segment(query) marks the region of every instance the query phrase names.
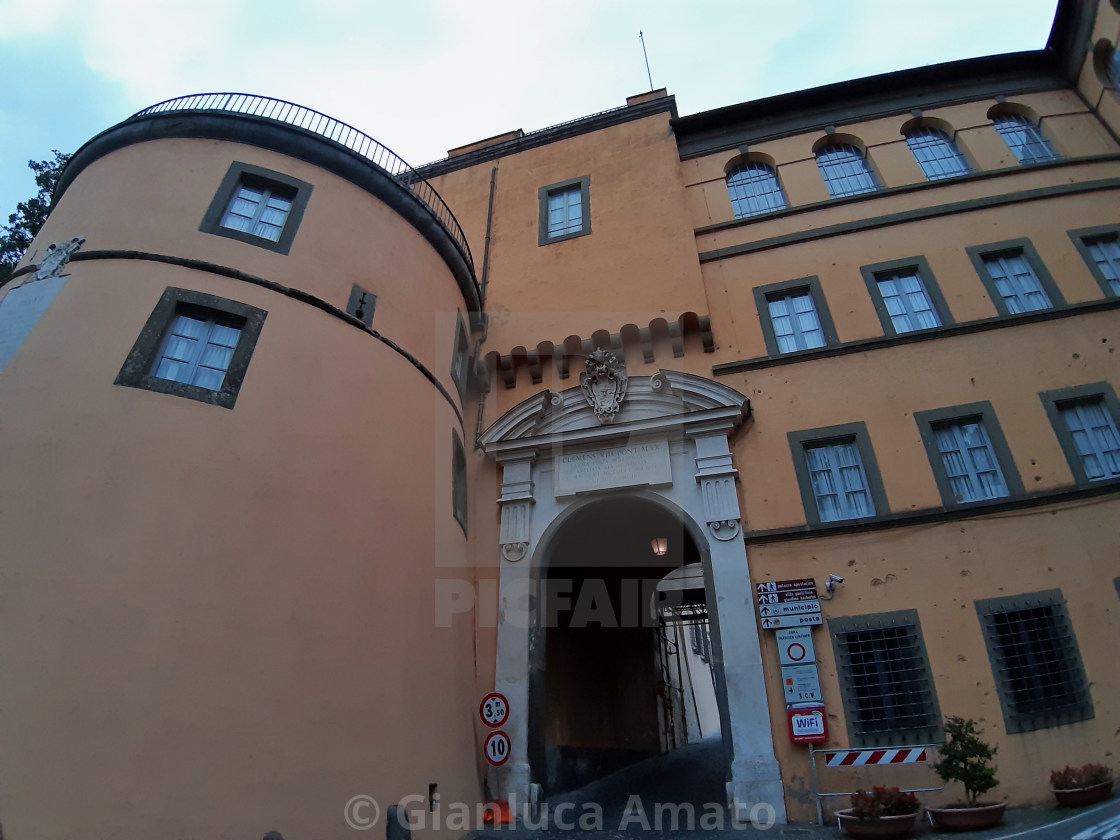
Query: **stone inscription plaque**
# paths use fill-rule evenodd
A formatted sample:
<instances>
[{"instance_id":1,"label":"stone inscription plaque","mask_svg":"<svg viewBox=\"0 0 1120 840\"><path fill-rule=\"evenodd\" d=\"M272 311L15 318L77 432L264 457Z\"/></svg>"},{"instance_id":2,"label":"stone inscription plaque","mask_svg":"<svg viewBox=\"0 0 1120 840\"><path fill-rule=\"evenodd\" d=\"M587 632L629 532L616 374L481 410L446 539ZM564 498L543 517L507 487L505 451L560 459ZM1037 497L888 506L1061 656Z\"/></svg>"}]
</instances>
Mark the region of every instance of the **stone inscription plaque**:
<instances>
[{"instance_id":1,"label":"stone inscription plaque","mask_svg":"<svg viewBox=\"0 0 1120 840\"><path fill-rule=\"evenodd\" d=\"M564 453L555 459L556 466L554 496L565 496L593 490L672 483L668 441L649 441L607 448Z\"/></svg>"}]
</instances>

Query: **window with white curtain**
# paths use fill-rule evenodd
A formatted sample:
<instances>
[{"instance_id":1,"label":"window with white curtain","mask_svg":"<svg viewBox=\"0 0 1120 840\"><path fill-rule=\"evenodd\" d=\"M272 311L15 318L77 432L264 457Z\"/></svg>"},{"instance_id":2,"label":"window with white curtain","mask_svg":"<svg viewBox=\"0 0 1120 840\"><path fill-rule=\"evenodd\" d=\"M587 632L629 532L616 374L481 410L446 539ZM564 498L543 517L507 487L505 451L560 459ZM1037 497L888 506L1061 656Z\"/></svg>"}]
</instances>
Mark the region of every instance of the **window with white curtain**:
<instances>
[{"instance_id":1,"label":"window with white curtain","mask_svg":"<svg viewBox=\"0 0 1120 840\"><path fill-rule=\"evenodd\" d=\"M853 145L842 143L835 143L821 148L816 154L816 162L829 190L830 196L835 198L876 191L880 188L869 166L865 152Z\"/></svg>"},{"instance_id":2,"label":"window with white curtain","mask_svg":"<svg viewBox=\"0 0 1120 840\"><path fill-rule=\"evenodd\" d=\"M1018 250L1009 252L982 255L982 261L995 289L1008 313L1013 314L1050 309L1053 305L1038 276L1022 251Z\"/></svg>"},{"instance_id":3,"label":"window with white curtain","mask_svg":"<svg viewBox=\"0 0 1120 840\"><path fill-rule=\"evenodd\" d=\"M550 193L548 197L548 237L553 238L569 235L581 231L583 226L582 199L581 189L577 186L570 188Z\"/></svg>"},{"instance_id":4,"label":"window with white curtain","mask_svg":"<svg viewBox=\"0 0 1120 840\"><path fill-rule=\"evenodd\" d=\"M743 218L787 208L788 204L779 182L777 174L773 167L761 162L750 162L736 167L729 172L726 179L729 193L736 218Z\"/></svg>"},{"instance_id":5,"label":"window with white curtain","mask_svg":"<svg viewBox=\"0 0 1120 840\"><path fill-rule=\"evenodd\" d=\"M217 391L222 389L226 373L241 334L241 328L202 313L195 313L191 315L178 314L170 326L151 374L158 378Z\"/></svg>"},{"instance_id":6,"label":"window with white curtain","mask_svg":"<svg viewBox=\"0 0 1120 840\"><path fill-rule=\"evenodd\" d=\"M241 184L235 192L220 222L222 227L242 232L275 242L279 242L287 219L291 211L294 196L290 194L285 195L274 189Z\"/></svg>"},{"instance_id":7,"label":"window with white curtain","mask_svg":"<svg viewBox=\"0 0 1120 840\"><path fill-rule=\"evenodd\" d=\"M959 503L972 502L1009 496L1009 490L991 441L981 418L970 418L934 425L933 431L943 470L948 483L953 500Z\"/></svg>"},{"instance_id":8,"label":"window with white curtain","mask_svg":"<svg viewBox=\"0 0 1120 840\"><path fill-rule=\"evenodd\" d=\"M905 133L907 144L928 180L939 180L967 174L972 170L950 136L940 129L929 126L916 126Z\"/></svg>"},{"instance_id":9,"label":"window with white curtain","mask_svg":"<svg viewBox=\"0 0 1120 840\"><path fill-rule=\"evenodd\" d=\"M856 441L846 441L805 445L805 457L813 493L821 522L830 522L875 516L876 511Z\"/></svg>"},{"instance_id":10,"label":"window with white curtain","mask_svg":"<svg viewBox=\"0 0 1120 840\"><path fill-rule=\"evenodd\" d=\"M1120 437L1115 420L1111 416L1102 396L1098 398L1059 405L1059 411L1080 459L1086 477L1091 481L1099 481L1120 477Z\"/></svg>"},{"instance_id":11,"label":"window with white curtain","mask_svg":"<svg viewBox=\"0 0 1120 840\"><path fill-rule=\"evenodd\" d=\"M941 326L941 320L933 304L929 293L916 269L907 269L888 273L875 274L876 285L896 333L901 333Z\"/></svg>"},{"instance_id":12,"label":"window with white curtain","mask_svg":"<svg viewBox=\"0 0 1120 840\"><path fill-rule=\"evenodd\" d=\"M1090 257L1097 268L1099 274L1107 283L1113 294L1120 296L1120 236L1115 234L1099 237L1088 237L1084 239L1084 245Z\"/></svg>"},{"instance_id":13,"label":"window with white curtain","mask_svg":"<svg viewBox=\"0 0 1120 840\"><path fill-rule=\"evenodd\" d=\"M1020 163L1035 163L1059 159L1057 154L1036 123L1028 117L1019 113L1006 112L996 114L992 118L995 128Z\"/></svg>"},{"instance_id":14,"label":"window with white curtain","mask_svg":"<svg viewBox=\"0 0 1120 840\"><path fill-rule=\"evenodd\" d=\"M825 334L817 313L811 293L807 290L777 295L767 296L768 311L779 353L785 353L826 346Z\"/></svg>"}]
</instances>

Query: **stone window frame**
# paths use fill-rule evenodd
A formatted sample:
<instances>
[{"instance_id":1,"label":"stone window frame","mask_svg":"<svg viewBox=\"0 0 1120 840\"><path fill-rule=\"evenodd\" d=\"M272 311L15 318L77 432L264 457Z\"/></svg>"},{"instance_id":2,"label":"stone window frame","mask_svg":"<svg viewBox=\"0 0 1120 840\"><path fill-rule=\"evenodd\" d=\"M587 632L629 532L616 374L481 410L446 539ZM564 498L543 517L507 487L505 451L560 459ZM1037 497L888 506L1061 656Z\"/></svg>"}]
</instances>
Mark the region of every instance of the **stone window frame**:
<instances>
[{"instance_id":1,"label":"stone window frame","mask_svg":"<svg viewBox=\"0 0 1120 840\"><path fill-rule=\"evenodd\" d=\"M209 294L168 286L161 296L121 367L113 384L177 396L233 410L268 312L257 307ZM241 331L220 391L155 377L151 372L158 361L169 327L180 312L195 312L237 321Z\"/></svg>"},{"instance_id":2,"label":"stone window frame","mask_svg":"<svg viewBox=\"0 0 1120 840\"><path fill-rule=\"evenodd\" d=\"M1112 288L1109 279L1105 277L1088 249L1088 245L1085 240L1115 237L1120 243L1120 225L1113 224L1072 230L1067 231L1067 234L1088 268L1090 272L1102 290L1106 298L1115 298L1119 296Z\"/></svg>"},{"instance_id":3,"label":"stone window frame","mask_svg":"<svg viewBox=\"0 0 1120 840\"><path fill-rule=\"evenodd\" d=\"M557 243L588 235L592 232L590 210L590 174L543 186L538 189L539 211L539 246ZM550 196L558 193L571 191L577 187L581 192L582 222L580 230L557 236L549 236L548 223L548 200Z\"/></svg>"},{"instance_id":4,"label":"stone window frame","mask_svg":"<svg viewBox=\"0 0 1120 840\"><path fill-rule=\"evenodd\" d=\"M1071 624L1066 603L1059 588L1032 593L976 600L975 606L982 630L995 684L1008 734L1024 733L1092 719L1095 713L1076 637ZM1053 610L1054 632L1059 635L1066 658L1064 662L1069 692L1076 700L1064 707L1044 712L1027 712L1019 710L1004 668L999 664L1004 656L1004 647L1000 640L994 619L997 615L1047 606Z\"/></svg>"},{"instance_id":5,"label":"stone window frame","mask_svg":"<svg viewBox=\"0 0 1120 840\"><path fill-rule=\"evenodd\" d=\"M1115 425L1120 429L1120 402L1112 386L1107 381L1040 392L1039 396L1073 475L1076 487L1100 486L1118 480L1114 478L1091 480L1085 471L1083 459L1062 416L1062 408L1064 404L1095 401L1098 397Z\"/></svg>"},{"instance_id":6,"label":"stone window frame","mask_svg":"<svg viewBox=\"0 0 1120 840\"><path fill-rule=\"evenodd\" d=\"M927 260L924 256L919 255L913 257L860 266L860 270L872 301L884 331L884 335L891 336L930 331L956 324L952 314ZM900 273L911 268L921 281L934 309L941 321L940 326L911 330L901 334L896 330L878 285L880 275Z\"/></svg>"},{"instance_id":7,"label":"stone window frame","mask_svg":"<svg viewBox=\"0 0 1120 840\"><path fill-rule=\"evenodd\" d=\"M793 464L808 525L825 527L869 520L889 514L890 508L866 424L859 421L814 429L788 432L787 437L790 446ZM869 494L875 509L873 516L825 521L821 519L806 458L806 449L816 445L822 445L831 443L853 443L859 455Z\"/></svg>"},{"instance_id":8,"label":"stone window frame","mask_svg":"<svg viewBox=\"0 0 1120 840\"><path fill-rule=\"evenodd\" d=\"M973 403L914 412L913 416L918 426L921 439L926 451L944 507L951 509L994 503L1025 496L1025 491L1021 477L990 401L981 401ZM991 445L1008 493L1006 497L969 501L957 501L950 485L934 432L935 426L952 422L964 422L972 419L979 419Z\"/></svg>"},{"instance_id":9,"label":"stone window frame","mask_svg":"<svg viewBox=\"0 0 1120 840\"><path fill-rule=\"evenodd\" d=\"M462 528L464 536L468 536L468 490L466 470L466 455L464 445L457 432L453 428L452 433L452 508L453 516Z\"/></svg>"},{"instance_id":10,"label":"stone window frame","mask_svg":"<svg viewBox=\"0 0 1120 840\"><path fill-rule=\"evenodd\" d=\"M936 688L916 608L866 615L827 618L828 632L831 640L845 713L850 747L902 746L937 742L941 736L941 717ZM889 731L872 731L865 727L850 661L845 647L849 642L846 638L849 634L872 632L879 630L896 630L900 628L909 628L908 636L918 660L917 667L924 671L923 684L913 691L924 694L922 701L926 706L927 725Z\"/></svg>"},{"instance_id":11,"label":"stone window frame","mask_svg":"<svg viewBox=\"0 0 1120 840\"><path fill-rule=\"evenodd\" d=\"M300 225L313 188L311 184L282 173L234 160L225 174L199 226L201 232L229 238L282 254L287 255ZM274 241L242 231L224 227L221 222L237 191L243 185L282 191L291 196L292 205L287 217L279 240Z\"/></svg>"},{"instance_id":12,"label":"stone window frame","mask_svg":"<svg viewBox=\"0 0 1120 840\"><path fill-rule=\"evenodd\" d=\"M1055 281L1030 240L1026 237L981 245L966 247L966 252L998 313L1000 318L1015 318L1045 310L1033 310L1021 313L1011 313L998 290L984 261L984 257L994 257L1019 253L1031 268L1041 288L1050 300L1050 310L1057 310L1066 306L1065 299Z\"/></svg>"},{"instance_id":13,"label":"stone window frame","mask_svg":"<svg viewBox=\"0 0 1120 840\"><path fill-rule=\"evenodd\" d=\"M820 323L825 339L825 347L833 346L839 343L834 324L827 306L819 278L815 275L802 278L755 287L753 291L760 320L767 354L771 356L791 357L801 353L817 352L820 348L812 348L784 353L780 351L770 315L769 298L781 296L791 293L807 292L812 300L817 318Z\"/></svg>"}]
</instances>

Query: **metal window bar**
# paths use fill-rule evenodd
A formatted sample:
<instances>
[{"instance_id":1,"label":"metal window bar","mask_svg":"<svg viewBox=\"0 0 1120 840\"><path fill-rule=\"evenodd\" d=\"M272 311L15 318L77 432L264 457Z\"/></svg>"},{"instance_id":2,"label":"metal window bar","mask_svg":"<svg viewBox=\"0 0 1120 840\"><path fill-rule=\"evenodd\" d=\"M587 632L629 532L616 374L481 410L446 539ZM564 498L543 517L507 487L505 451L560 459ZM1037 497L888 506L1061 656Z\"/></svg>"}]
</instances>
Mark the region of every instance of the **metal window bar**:
<instances>
[{"instance_id":1,"label":"metal window bar","mask_svg":"<svg viewBox=\"0 0 1120 840\"><path fill-rule=\"evenodd\" d=\"M389 173L403 186L409 189L447 231L473 271L473 261L466 237L453 213L429 182L416 172L414 168L389 149L356 128L309 108L274 98L239 93L224 92L187 95L166 100L134 113L127 121L138 120L153 114L187 111L220 111L265 119L286 124L315 134L351 151Z\"/></svg>"},{"instance_id":2,"label":"metal window bar","mask_svg":"<svg viewBox=\"0 0 1120 840\"><path fill-rule=\"evenodd\" d=\"M971 169L951 138L944 132L933 127L919 126L906 133L907 144L928 180L939 180L969 174Z\"/></svg>"},{"instance_id":3,"label":"metal window bar","mask_svg":"<svg viewBox=\"0 0 1120 840\"><path fill-rule=\"evenodd\" d=\"M829 792L820 792L817 761L817 756L821 754L850 756L858 753L857 761L870 752L872 758L880 758L888 760L883 765L860 762L852 765L844 764L845 767L857 766L861 767L876 766L898 766L890 760L898 753L903 753L915 750L925 750L924 756L913 761L905 762L911 764L922 763L930 766L932 758L939 746L938 744L918 744L899 747L869 747L842 749L830 748L817 748L810 743L811 782L813 793L816 799L818 824L824 825L823 798L828 797L851 796L859 791ZM942 791L944 787L925 787L921 788L900 788L900 792L917 793ZM840 828L838 817L836 826Z\"/></svg>"},{"instance_id":4,"label":"metal window bar","mask_svg":"<svg viewBox=\"0 0 1120 840\"><path fill-rule=\"evenodd\" d=\"M726 180L734 212L736 218L744 218L787 208L788 204L780 185L775 170L768 165L756 162L737 167L729 173Z\"/></svg>"},{"instance_id":5,"label":"metal window bar","mask_svg":"<svg viewBox=\"0 0 1120 840\"><path fill-rule=\"evenodd\" d=\"M849 710L849 720L853 733L860 736L895 733L902 736L932 732L938 725L928 671L911 625L896 626L848 632L838 636L838 650L846 682L846 697Z\"/></svg>"},{"instance_id":6,"label":"metal window bar","mask_svg":"<svg viewBox=\"0 0 1120 840\"><path fill-rule=\"evenodd\" d=\"M1113 235L1111 237L1085 240L1085 245L1095 263L1114 294L1120 296L1120 237Z\"/></svg>"},{"instance_id":7,"label":"metal window bar","mask_svg":"<svg viewBox=\"0 0 1120 840\"><path fill-rule=\"evenodd\" d=\"M851 144L834 144L821 149L816 155L816 162L829 190L831 197L835 198L876 191L879 186L867 163L866 154Z\"/></svg>"},{"instance_id":8,"label":"metal window bar","mask_svg":"<svg viewBox=\"0 0 1120 840\"><path fill-rule=\"evenodd\" d=\"M996 668L1003 683L1013 716L1018 723L1024 718L1048 717L1081 708L1087 699L1086 690L1081 680L1076 678L1070 663L1076 659L1071 631L1063 616L1048 605L994 614L988 617L997 641Z\"/></svg>"},{"instance_id":9,"label":"metal window bar","mask_svg":"<svg viewBox=\"0 0 1120 840\"><path fill-rule=\"evenodd\" d=\"M1026 116L1015 113L997 114L993 119L994 127L1003 138L1012 152L1020 163L1033 163L1055 160L1059 157L1050 144L1041 133L1037 125Z\"/></svg>"}]
</instances>

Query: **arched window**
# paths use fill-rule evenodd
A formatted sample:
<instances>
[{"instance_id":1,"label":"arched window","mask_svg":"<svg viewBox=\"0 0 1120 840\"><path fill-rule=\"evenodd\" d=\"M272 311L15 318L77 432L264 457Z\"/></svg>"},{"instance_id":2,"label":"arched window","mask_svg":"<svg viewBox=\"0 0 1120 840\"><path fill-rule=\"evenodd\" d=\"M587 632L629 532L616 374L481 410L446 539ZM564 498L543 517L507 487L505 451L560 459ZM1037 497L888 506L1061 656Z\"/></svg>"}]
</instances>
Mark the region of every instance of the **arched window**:
<instances>
[{"instance_id":1,"label":"arched window","mask_svg":"<svg viewBox=\"0 0 1120 840\"><path fill-rule=\"evenodd\" d=\"M1031 163L1056 160L1058 156L1032 119L1022 114L1013 112L1000 112L992 115L994 125L1020 163Z\"/></svg>"},{"instance_id":2,"label":"arched window","mask_svg":"<svg viewBox=\"0 0 1120 840\"><path fill-rule=\"evenodd\" d=\"M736 218L743 218L786 208L788 203L781 188L775 169L767 164L755 161L742 164L733 168L727 175L727 185Z\"/></svg>"},{"instance_id":3,"label":"arched window","mask_svg":"<svg viewBox=\"0 0 1120 840\"><path fill-rule=\"evenodd\" d=\"M816 154L816 162L828 187L831 197L836 198L879 190L878 184L868 165L865 152L853 145L846 143L835 143L821 147Z\"/></svg>"},{"instance_id":4,"label":"arched window","mask_svg":"<svg viewBox=\"0 0 1120 840\"><path fill-rule=\"evenodd\" d=\"M907 144L928 180L939 180L967 174L971 171L967 162L949 135L940 129L930 126L919 125L905 131Z\"/></svg>"}]
</instances>

